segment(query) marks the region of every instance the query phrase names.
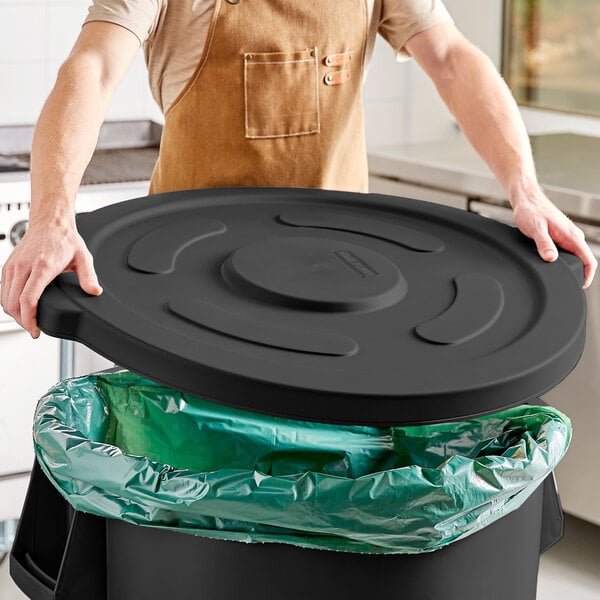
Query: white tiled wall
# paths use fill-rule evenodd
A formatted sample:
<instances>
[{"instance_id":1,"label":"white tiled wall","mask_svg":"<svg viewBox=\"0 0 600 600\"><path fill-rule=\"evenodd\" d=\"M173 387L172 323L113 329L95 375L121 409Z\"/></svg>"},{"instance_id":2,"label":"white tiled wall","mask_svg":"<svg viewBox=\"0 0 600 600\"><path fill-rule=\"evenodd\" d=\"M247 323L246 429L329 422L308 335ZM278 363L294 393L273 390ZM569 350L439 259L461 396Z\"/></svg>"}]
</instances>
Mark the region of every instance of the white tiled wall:
<instances>
[{"instance_id":1,"label":"white tiled wall","mask_svg":"<svg viewBox=\"0 0 600 600\"><path fill-rule=\"evenodd\" d=\"M413 61L396 62L394 51L382 38L378 37L366 81L364 95L367 146L433 139L439 138L442 133L451 133L452 122L447 111L435 91L433 85ZM415 102L416 98L426 98L424 107L422 101ZM423 109L428 114L422 115Z\"/></svg>"},{"instance_id":2,"label":"white tiled wall","mask_svg":"<svg viewBox=\"0 0 600 600\"><path fill-rule=\"evenodd\" d=\"M90 0L0 0L0 125L13 124L28 124L36 121L45 99L54 85L58 69L68 54L79 33ZM115 119L159 118L159 112L149 92L143 55L140 51L130 71L125 78L110 107L107 118Z\"/></svg>"}]
</instances>

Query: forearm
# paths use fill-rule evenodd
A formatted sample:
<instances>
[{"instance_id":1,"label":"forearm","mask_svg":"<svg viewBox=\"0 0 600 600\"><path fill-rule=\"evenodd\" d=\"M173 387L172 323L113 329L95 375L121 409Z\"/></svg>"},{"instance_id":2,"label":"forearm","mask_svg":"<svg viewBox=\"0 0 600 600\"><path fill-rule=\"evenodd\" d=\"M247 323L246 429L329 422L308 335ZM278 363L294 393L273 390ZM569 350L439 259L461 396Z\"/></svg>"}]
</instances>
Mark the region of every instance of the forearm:
<instances>
[{"instance_id":1,"label":"forearm","mask_svg":"<svg viewBox=\"0 0 600 600\"><path fill-rule=\"evenodd\" d=\"M77 57L67 61L60 69L56 85L45 104L35 129L31 159L31 202L30 225L66 224L74 218L74 202L83 173L93 153L99 132L111 95L103 86L99 67L84 57Z\"/></svg>"},{"instance_id":2,"label":"forearm","mask_svg":"<svg viewBox=\"0 0 600 600\"><path fill-rule=\"evenodd\" d=\"M59 274L65 271L74 271L84 292L94 295L100 294L102 290L94 270L92 256L75 227L74 210L75 199L82 176L94 150L101 124L113 93L132 61L139 47L139 39L127 29L108 22L93 21L84 25L70 56L60 70L56 84L43 109L34 134L31 165L31 206L28 231L16 247L2 268L1 306L36 339L40 334L36 319L38 301L45 287Z\"/></svg>"},{"instance_id":3,"label":"forearm","mask_svg":"<svg viewBox=\"0 0 600 600\"><path fill-rule=\"evenodd\" d=\"M558 255L556 245L579 256L585 265L585 288L590 285L598 263L585 241L583 232L550 201L539 186L528 136L517 106L509 90L488 58L464 38L451 23L443 23L422 31L407 42L406 47L432 79L445 103L454 115L471 144L487 163L506 192L514 211L515 223L524 234L535 241L539 254L544 260L553 261Z\"/></svg>"},{"instance_id":4,"label":"forearm","mask_svg":"<svg viewBox=\"0 0 600 600\"><path fill-rule=\"evenodd\" d=\"M57 82L42 111L35 130L31 158L31 198L30 227L58 224L67 227L73 225L75 197L85 169L94 151L100 127L113 94L132 61L139 47L139 42L135 35L124 28L111 23L98 21L85 24L69 57L59 71Z\"/></svg>"},{"instance_id":5,"label":"forearm","mask_svg":"<svg viewBox=\"0 0 600 600\"><path fill-rule=\"evenodd\" d=\"M540 193L528 136L516 103L509 90L488 57L469 43L465 41L453 45L447 51L447 55L442 58L444 64L433 79L440 94L471 144L489 166L504 189L513 207L523 201L530 201Z\"/></svg>"}]
</instances>

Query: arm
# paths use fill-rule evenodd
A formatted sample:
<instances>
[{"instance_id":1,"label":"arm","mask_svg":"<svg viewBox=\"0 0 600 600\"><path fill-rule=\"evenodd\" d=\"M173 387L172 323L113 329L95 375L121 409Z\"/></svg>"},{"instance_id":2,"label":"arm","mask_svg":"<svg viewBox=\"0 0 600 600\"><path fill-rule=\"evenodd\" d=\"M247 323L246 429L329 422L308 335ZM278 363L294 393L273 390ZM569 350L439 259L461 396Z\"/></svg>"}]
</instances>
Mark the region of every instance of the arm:
<instances>
[{"instance_id":1,"label":"arm","mask_svg":"<svg viewBox=\"0 0 600 600\"><path fill-rule=\"evenodd\" d=\"M455 117L470 143L486 162L506 192L514 212L516 224L523 233L535 241L539 254L544 260L553 261L558 255L555 243L578 256L585 265L585 288L590 285L597 267L597 261L585 241L583 233L546 197L538 182L528 136L517 106L510 92L489 58L464 38L454 25L445 23L431 27L412 37L405 46L407 50L433 80L441 97Z\"/></svg>"},{"instance_id":2,"label":"arm","mask_svg":"<svg viewBox=\"0 0 600 600\"><path fill-rule=\"evenodd\" d=\"M134 34L115 24L104 22L90 22L84 26L70 55L59 71L57 81L43 108L35 129L31 157L31 205L28 231L13 252L2 271L2 307L36 339L40 334L35 320L38 300L48 283L62 271L76 271L81 286L87 293L97 295L102 292L93 269L92 258L76 229L74 209L76 195L85 169L93 153L101 125L114 91L129 67L139 47L139 41Z\"/></svg>"}]
</instances>

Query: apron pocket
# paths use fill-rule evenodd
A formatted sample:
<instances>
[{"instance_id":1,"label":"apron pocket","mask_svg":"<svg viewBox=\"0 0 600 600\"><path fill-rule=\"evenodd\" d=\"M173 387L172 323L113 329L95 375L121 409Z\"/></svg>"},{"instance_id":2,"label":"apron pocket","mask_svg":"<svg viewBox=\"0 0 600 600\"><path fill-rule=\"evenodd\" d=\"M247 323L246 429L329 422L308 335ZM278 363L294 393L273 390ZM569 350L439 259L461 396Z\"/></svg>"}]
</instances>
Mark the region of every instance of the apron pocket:
<instances>
[{"instance_id":1,"label":"apron pocket","mask_svg":"<svg viewBox=\"0 0 600 600\"><path fill-rule=\"evenodd\" d=\"M270 138L302 135L318 133L320 128L319 112L317 55L317 48L292 52L244 53L245 138Z\"/></svg>"}]
</instances>

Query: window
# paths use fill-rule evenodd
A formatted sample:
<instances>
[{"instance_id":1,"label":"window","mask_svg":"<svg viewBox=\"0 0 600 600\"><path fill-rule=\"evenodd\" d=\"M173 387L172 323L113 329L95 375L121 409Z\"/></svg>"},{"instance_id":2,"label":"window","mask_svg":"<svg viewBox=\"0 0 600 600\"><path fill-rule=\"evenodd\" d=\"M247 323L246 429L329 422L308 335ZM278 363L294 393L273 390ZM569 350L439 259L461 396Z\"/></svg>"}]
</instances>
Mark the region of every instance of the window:
<instances>
[{"instance_id":1,"label":"window","mask_svg":"<svg viewBox=\"0 0 600 600\"><path fill-rule=\"evenodd\" d=\"M502 72L518 102L523 105L560 111L600 116L600 0L505 0Z\"/></svg>"}]
</instances>

